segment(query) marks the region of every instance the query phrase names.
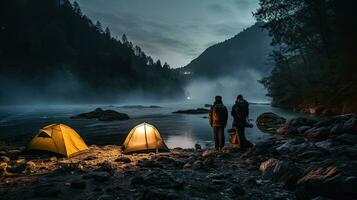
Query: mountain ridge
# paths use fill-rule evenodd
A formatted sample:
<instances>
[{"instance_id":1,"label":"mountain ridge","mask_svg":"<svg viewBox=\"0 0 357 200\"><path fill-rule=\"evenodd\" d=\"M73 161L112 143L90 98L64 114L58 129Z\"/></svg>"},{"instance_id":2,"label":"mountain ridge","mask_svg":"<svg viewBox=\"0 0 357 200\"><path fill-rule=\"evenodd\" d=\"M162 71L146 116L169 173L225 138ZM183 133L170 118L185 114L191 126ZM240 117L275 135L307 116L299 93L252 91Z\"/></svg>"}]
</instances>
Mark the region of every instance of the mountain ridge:
<instances>
[{"instance_id":1,"label":"mountain ridge","mask_svg":"<svg viewBox=\"0 0 357 200\"><path fill-rule=\"evenodd\" d=\"M222 76L231 75L244 69L251 69L255 70L261 74L265 74L269 73L271 69L271 65L268 64L268 57L272 50L271 44L271 39L266 31L261 28L262 23L257 23L236 34L235 36L224 41L213 45L204 50L198 57L194 59L188 64L180 69L183 72L191 72L197 77L204 77L215 78Z\"/></svg>"}]
</instances>

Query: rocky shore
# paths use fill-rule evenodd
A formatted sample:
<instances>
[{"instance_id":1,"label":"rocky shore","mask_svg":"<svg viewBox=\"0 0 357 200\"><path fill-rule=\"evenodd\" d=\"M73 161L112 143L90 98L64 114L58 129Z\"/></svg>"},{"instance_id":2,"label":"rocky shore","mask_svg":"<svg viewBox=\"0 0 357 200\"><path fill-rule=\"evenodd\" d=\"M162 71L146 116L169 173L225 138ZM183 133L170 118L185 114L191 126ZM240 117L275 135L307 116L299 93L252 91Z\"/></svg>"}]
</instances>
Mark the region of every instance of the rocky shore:
<instances>
[{"instance_id":1,"label":"rocky shore","mask_svg":"<svg viewBox=\"0 0 357 200\"><path fill-rule=\"evenodd\" d=\"M227 147L221 153L209 149L201 150L175 148L168 153L123 155L119 146L112 145L99 147L92 145L89 151L71 158L61 158L43 155L39 156L22 155L20 148L0 147L0 171L1 175L0 190L0 199L37 199L41 197L49 198L72 199L316 199L357 199L357 193L357 160L357 115L345 115L321 119L299 118L288 121L282 119L271 114L258 118L257 124L264 124L268 130L266 134L274 134L275 137L263 142L259 142L245 151ZM269 128L269 124L276 124Z\"/></svg>"},{"instance_id":2,"label":"rocky shore","mask_svg":"<svg viewBox=\"0 0 357 200\"><path fill-rule=\"evenodd\" d=\"M282 183L273 183L268 179L262 177L259 171L259 165L254 165L241 158L242 153L228 147L222 152L217 152L210 150L177 149L172 149L170 153L122 155L119 146L105 146L101 147L91 146L90 151L71 158L41 157L28 157L20 155L20 149L8 148L1 149L1 168L0 199L35 199L43 197L49 198L72 199L237 199L272 199L276 198L287 199L293 199L294 195L285 189Z\"/></svg>"},{"instance_id":3,"label":"rocky shore","mask_svg":"<svg viewBox=\"0 0 357 200\"><path fill-rule=\"evenodd\" d=\"M268 177L272 180L284 183L286 187L295 193L297 199L310 199L318 197L323 197L327 199L357 199L357 159L357 114L342 115L331 117L325 117L321 119L311 118L296 118L284 123L281 117L278 117L269 113L264 113L257 121L258 128L263 128L263 131L273 133L280 137L261 143L256 144L255 147L246 152L243 157L259 163L264 177ZM270 124L273 128L269 128Z\"/></svg>"}]
</instances>

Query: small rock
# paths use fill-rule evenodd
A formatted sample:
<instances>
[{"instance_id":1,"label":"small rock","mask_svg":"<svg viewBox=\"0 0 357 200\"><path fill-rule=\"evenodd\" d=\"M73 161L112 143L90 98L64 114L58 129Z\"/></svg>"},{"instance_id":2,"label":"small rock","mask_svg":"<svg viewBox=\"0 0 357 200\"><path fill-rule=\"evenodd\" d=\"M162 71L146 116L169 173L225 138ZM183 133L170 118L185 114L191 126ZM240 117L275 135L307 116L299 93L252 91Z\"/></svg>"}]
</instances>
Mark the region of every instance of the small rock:
<instances>
[{"instance_id":1,"label":"small rock","mask_svg":"<svg viewBox=\"0 0 357 200\"><path fill-rule=\"evenodd\" d=\"M6 156L7 155L6 151L0 151L0 156Z\"/></svg>"},{"instance_id":2,"label":"small rock","mask_svg":"<svg viewBox=\"0 0 357 200\"><path fill-rule=\"evenodd\" d=\"M132 160L128 157L124 156L121 156L115 160L115 162L126 163L130 163L131 161Z\"/></svg>"},{"instance_id":3,"label":"small rock","mask_svg":"<svg viewBox=\"0 0 357 200\"><path fill-rule=\"evenodd\" d=\"M49 160L52 162L56 162L57 161L57 157L51 157Z\"/></svg>"},{"instance_id":4,"label":"small rock","mask_svg":"<svg viewBox=\"0 0 357 200\"><path fill-rule=\"evenodd\" d=\"M98 158L95 156L90 155L90 156L87 157L82 160L84 160L88 161L95 160Z\"/></svg>"},{"instance_id":5,"label":"small rock","mask_svg":"<svg viewBox=\"0 0 357 200\"><path fill-rule=\"evenodd\" d=\"M304 134L307 138L316 139L322 139L322 140L327 138L328 137L330 133L330 129L326 127L318 127L320 128L314 127L316 128L312 128L306 131Z\"/></svg>"},{"instance_id":6,"label":"small rock","mask_svg":"<svg viewBox=\"0 0 357 200\"><path fill-rule=\"evenodd\" d=\"M303 134L312 127L310 126L301 126L297 128L297 130L298 134Z\"/></svg>"},{"instance_id":7,"label":"small rock","mask_svg":"<svg viewBox=\"0 0 357 200\"><path fill-rule=\"evenodd\" d=\"M206 150L202 153L202 157L206 158L212 156L216 156L217 154L218 153L214 150Z\"/></svg>"},{"instance_id":8,"label":"small rock","mask_svg":"<svg viewBox=\"0 0 357 200\"><path fill-rule=\"evenodd\" d=\"M28 174L31 173L33 173L34 172L36 168L36 164L32 161L28 161L26 164L26 166L24 172Z\"/></svg>"},{"instance_id":9,"label":"small rock","mask_svg":"<svg viewBox=\"0 0 357 200\"><path fill-rule=\"evenodd\" d=\"M7 170L8 166L9 165L5 162L1 162L0 165L0 172L5 171Z\"/></svg>"},{"instance_id":10,"label":"small rock","mask_svg":"<svg viewBox=\"0 0 357 200\"><path fill-rule=\"evenodd\" d=\"M6 162L6 163L10 161L10 158L6 156L1 156L0 158L0 162Z\"/></svg>"},{"instance_id":11,"label":"small rock","mask_svg":"<svg viewBox=\"0 0 357 200\"><path fill-rule=\"evenodd\" d=\"M202 169L204 165L203 165L202 161L198 160L196 161L192 164L192 169L196 170L201 169Z\"/></svg>"},{"instance_id":12,"label":"small rock","mask_svg":"<svg viewBox=\"0 0 357 200\"><path fill-rule=\"evenodd\" d=\"M188 169L192 168L192 165L190 163L186 163L185 165L184 163L183 169Z\"/></svg>"},{"instance_id":13,"label":"small rock","mask_svg":"<svg viewBox=\"0 0 357 200\"><path fill-rule=\"evenodd\" d=\"M280 135L294 135L298 134L298 132L296 128L292 126L290 126L287 124L285 124L285 125L281 127L276 130L276 133Z\"/></svg>"},{"instance_id":14,"label":"small rock","mask_svg":"<svg viewBox=\"0 0 357 200\"><path fill-rule=\"evenodd\" d=\"M84 166L79 163L60 163L58 170L62 172L84 172L85 170L84 171Z\"/></svg>"},{"instance_id":15,"label":"small rock","mask_svg":"<svg viewBox=\"0 0 357 200\"><path fill-rule=\"evenodd\" d=\"M95 170L97 171L102 171L111 172L115 170L115 169L110 162L106 161L105 162L98 164L101 166L97 169Z\"/></svg>"},{"instance_id":16,"label":"small rock","mask_svg":"<svg viewBox=\"0 0 357 200\"><path fill-rule=\"evenodd\" d=\"M24 158L20 158L20 159L15 160L15 164L22 164L26 163L26 160Z\"/></svg>"}]
</instances>

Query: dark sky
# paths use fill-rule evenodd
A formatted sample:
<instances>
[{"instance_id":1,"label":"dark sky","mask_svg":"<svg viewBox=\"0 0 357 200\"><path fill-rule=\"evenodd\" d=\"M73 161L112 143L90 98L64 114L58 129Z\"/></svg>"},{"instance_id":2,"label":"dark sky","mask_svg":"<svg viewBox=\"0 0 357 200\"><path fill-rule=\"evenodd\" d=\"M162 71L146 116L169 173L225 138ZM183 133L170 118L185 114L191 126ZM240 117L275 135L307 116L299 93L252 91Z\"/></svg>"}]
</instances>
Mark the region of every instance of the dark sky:
<instances>
[{"instance_id":1,"label":"dark sky","mask_svg":"<svg viewBox=\"0 0 357 200\"><path fill-rule=\"evenodd\" d=\"M204 50L211 45L225 40L233 36L245 28L255 23L251 13L258 7L258 0L77 0L81 7L84 14L88 15L93 21L100 20L104 28L108 27L112 30L112 35L120 38L124 32L130 41L139 46L149 55L156 59L160 59L162 63L166 61L173 67L181 67L187 64Z\"/></svg>"}]
</instances>

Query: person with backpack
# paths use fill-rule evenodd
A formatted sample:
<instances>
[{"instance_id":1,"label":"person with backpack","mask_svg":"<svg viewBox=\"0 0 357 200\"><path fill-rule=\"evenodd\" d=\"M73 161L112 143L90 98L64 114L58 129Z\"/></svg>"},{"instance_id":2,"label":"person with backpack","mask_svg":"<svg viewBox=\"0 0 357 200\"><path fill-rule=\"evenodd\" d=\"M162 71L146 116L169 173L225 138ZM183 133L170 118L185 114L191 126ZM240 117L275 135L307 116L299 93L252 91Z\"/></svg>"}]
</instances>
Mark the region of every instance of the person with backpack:
<instances>
[{"instance_id":1,"label":"person with backpack","mask_svg":"<svg viewBox=\"0 0 357 200\"><path fill-rule=\"evenodd\" d=\"M232 108L231 114L234 120L233 124L233 128L235 128L238 133L241 144L241 146L245 146L249 144L249 142L247 142L245 135L245 128L247 125L247 119L249 115L249 103L245 100L241 94L239 95L238 95L235 103L233 107Z\"/></svg>"},{"instance_id":2,"label":"person with backpack","mask_svg":"<svg viewBox=\"0 0 357 200\"><path fill-rule=\"evenodd\" d=\"M211 126L213 129L213 133L215 144L216 151L217 150L221 150L224 146L225 141L224 136L224 130L226 126L228 118L228 112L226 106L223 105L222 98L221 96L217 96L216 95L214 104L211 107L209 114L209 122Z\"/></svg>"}]
</instances>

